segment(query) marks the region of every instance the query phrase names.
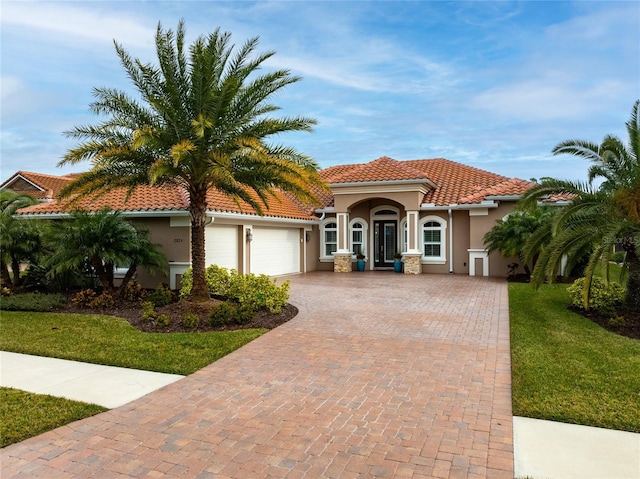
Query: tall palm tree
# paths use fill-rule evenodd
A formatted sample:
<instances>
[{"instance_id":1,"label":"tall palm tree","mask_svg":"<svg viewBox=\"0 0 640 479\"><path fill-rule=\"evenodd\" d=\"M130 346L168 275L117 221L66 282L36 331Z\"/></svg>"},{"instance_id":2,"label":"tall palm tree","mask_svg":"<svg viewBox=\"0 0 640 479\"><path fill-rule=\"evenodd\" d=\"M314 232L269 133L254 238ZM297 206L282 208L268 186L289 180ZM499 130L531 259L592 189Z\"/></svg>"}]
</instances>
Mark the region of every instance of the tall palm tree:
<instances>
[{"instance_id":1,"label":"tall palm tree","mask_svg":"<svg viewBox=\"0 0 640 479\"><path fill-rule=\"evenodd\" d=\"M591 256L585 272L585 306L588 306L589 291L593 274L599 262L603 264L608 276L608 265L615 246L619 245L625 252L628 269L627 289L625 303L629 309L640 311L640 100L636 100L630 118L626 123L629 141L626 146L618 137L607 135L601 144L580 140L571 140L560 143L553 150L553 154L570 154L590 160L593 164L589 169L589 182L585 183L546 179L526 193L522 200L530 205L543 198L561 194L570 199L569 203L558 211L553 220L553 237L537 263L533 277L538 283L545 279L554 279L563 256L567 256L570 260L591 249ZM592 182L600 178L602 182L598 187Z\"/></svg>"},{"instance_id":2,"label":"tall palm tree","mask_svg":"<svg viewBox=\"0 0 640 479\"><path fill-rule=\"evenodd\" d=\"M67 153L60 165L92 159L93 168L62 191L63 198L75 194L87 196L121 186L132 189L141 184L178 184L188 192L191 227L191 257L194 277L192 298L207 298L208 293L205 277L205 231L208 191L214 188L238 202L245 201L260 214L278 189L289 193L305 203L315 203L314 188L327 188L318 173L318 165L310 158L290 147L267 143L266 138L290 131L311 131L316 120L303 117L274 118L268 115L280 108L269 102L271 97L285 87L301 80L286 70L277 70L259 75L258 70L275 52L255 53L259 38L252 38L239 48L230 43L230 33L215 32L198 38L187 48L185 44L185 27L181 20L175 33L158 25L155 40L158 66L131 58L121 45L115 44L120 61L139 96L139 101L116 89L98 88L93 91L96 99L90 106L94 113L108 117L98 125L77 127L67 133L69 137L86 141Z\"/></svg>"},{"instance_id":3,"label":"tall palm tree","mask_svg":"<svg viewBox=\"0 0 640 479\"><path fill-rule=\"evenodd\" d=\"M29 261L34 259L36 254L39 250L40 235L36 224L31 220L14 218L14 214L18 209L39 203L36 199L28 195L17 193L9 189L0 190L0 264L1 280L3 284L19 285L20 265L23 261ZM13 282L7 268L10 264L13 274Z\"/></svg>"}]
</instances>

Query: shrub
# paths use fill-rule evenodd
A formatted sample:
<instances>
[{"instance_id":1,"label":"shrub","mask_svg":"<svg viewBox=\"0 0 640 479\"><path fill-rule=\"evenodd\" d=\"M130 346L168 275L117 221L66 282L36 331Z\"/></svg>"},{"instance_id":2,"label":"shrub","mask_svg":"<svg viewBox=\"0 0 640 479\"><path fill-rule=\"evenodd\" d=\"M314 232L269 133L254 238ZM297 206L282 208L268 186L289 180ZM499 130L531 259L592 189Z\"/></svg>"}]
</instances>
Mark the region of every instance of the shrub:
<instances>
[{"instance_id":1,"label":"shrub","mask_svg":"<svg viewBox=\"0 0 640 479\"><path fill-rule=\"evenodd\" d=\"M255 312L261 309L267 309L273 313L279 313L286 304L289 298L289 293L290 281L285 281L279 286L270 278L266 275L259 275L251 274L241 275L235 270L227 270L216 265L212 265L206 268L206 276L208 288L211 294L239 303ZM185 298L189 296L192 285L192 272L189 268L182 277L182 285L180 297Z\"/></svg>"},{"instance_id":2,"label":"shrub","mask_svg":"<svg viewBox=\"0 0 640 479\"><path fill-rule=\"evenodd\" d=\"M241 306L236 307L235 315L234 316L234 320L235 324L241 325L249 323L253 318L255 314L255 311L248 307L244 305L239 305Z\"/></svg>"},{"instance_id":3,"label":"shrub","mask_svg":"<svg viewBox=\"0 0 640 479\"><path fill-rule=\"evenodd\" d=\"M169 317L165 314L161 314L157 317L156 322L156 326L162 328L169 326L170 322L170 321Z\"/></svg>"},{"instance_id":4,"label":"shrub","mask_svg":"<svg viewBox=\"0 0 640 479\"><path fill-rule=\"evenodd\" d=\"M128 301L139 301L145 299L146 295L146 291L142 287L137 281L133 280L133 281L128 282L124 289L120 291L122 298Z\"/></svg>"},{"instance_id":5,"label":"shrub","mask_svg":"<svg viewBox=\"0 0 640 479\"><path fill-rule=\"evenodd\" d=\"M154 308L154 304L150 301L146 301L142 303L142 307L141 320L144 322L151 322L157 319L158 315Z\"/></svg>"},{"instance_id":6,"label":"shrub","mask_svg":"<svg viewBox=\"0 0 640 479\"><path fill-rule=\"evenodd\" d=\"M191 312L186 312L182 320L182 323L185 328L189 328L190 329L197 327L199 323L199 319L197 315Z\"/></svg>"},{"instance_id":7,"label":"shrub","mask_svg":"<svg viewBox=\"0 0 640 479\"><path fill-rule=\"evenodd\" d=\"M89 307L92 301L94 301L96 297L95 291L91 289L85 289L78 292L74 295L72 299L72 303L80 306Z\"/></svg>"},{"instance_id":8,"label":"shrub","mask_svg":"<svg viewBox=\"0 0 640 479\"><path fill-rule=\"evenodd\" d=\"M65 297L60 294L22 293L24 294L14 294L10 296L2 296L0 303L0 309L10 311L30 311L41 312L52 311L66 302Z\"/></svg>"},{"instance_id":9,"label":"shrub","mask_svg":"<svg viewBox=\"0 0 640 479\"><path fill-rule=\"evenodd\" d=\"M623 303L625 293L624 288L619 284L615 282L611 282L607 285L605 281L594 276L592 279L587 309L592 309L606 316L615 316L615 307ZM567 289L571 299L573 306L583 309L585 308L583 292L585 283L585 278L579 278L570 286Z\"/></svg>"},{"instance_id":10,"label":"shrub","mask_svg":"<svg viewBox=\"0 0 640 479\"><path fill-rule=\"evenodd\" d=\"M165 306L172 302L172 293L170 289L161 284L159 284L155 289L147 295L147 299L153 303L157 307Z\"/></svg>"},{"instance_id":11,"label":"shrub","mask_svg":"<svg viewBox=\"0 0 640 479\"><path fill-rule=\"evenodd\" d=\"M90 301L89 301L88 305L90 308L101 309L106 309L111 308L115 305L115 301L111 293L105 291Z\"/></svg>"},{"instance_id":12,"label":"shrub","mask_svg":"<svg viewBox=\"0 0 640 479\"><path fill-rule=\"evenodd\" d=\"M234 323L237 309L236 306L229 302L223 302L211 311L209 315L209 322L210 326L214 327L218 327L228 325Z\"/></svg>"},{"instance_id":13,"label":"shrub","mask_svg":"<svg viewBox=\"0 0 640 479\"><path fill-rule=\"evenodd\" d=\"M0 296L10 296L12 295L12 291L8 288L6 287L2 287L0 290Z\"/></svg>"}]
</instances>

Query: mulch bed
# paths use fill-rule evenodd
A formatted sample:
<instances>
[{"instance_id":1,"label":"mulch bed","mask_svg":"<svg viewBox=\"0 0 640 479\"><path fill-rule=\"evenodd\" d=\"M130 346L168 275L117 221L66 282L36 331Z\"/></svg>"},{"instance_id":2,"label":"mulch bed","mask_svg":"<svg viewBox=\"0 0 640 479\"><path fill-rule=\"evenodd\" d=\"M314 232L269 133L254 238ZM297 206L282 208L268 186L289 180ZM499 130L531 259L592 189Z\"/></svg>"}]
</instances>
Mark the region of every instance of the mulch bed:
<instances>
[{"instance_id":1,"label":"mulch bed","mask_svg":"<svg viewBox=\"0 0 640 479\"><path fill-rule=\"evenodd\" d=\"M617 311L618 316L624 319L624 324L619 325L608 317L601 316L596 312L591 310L587 311L583 309L572 306L569 306L568 309L589 319L608 331L634 339L640 340L640 312L627 311L621 309Z\"/></svg>"},{"instance_id":2,"label":"mulch bed","mask_svg":"<svg viewBox=\"0 0 640 479\"><path fill-rule=\"evenodd\" d=\"M153 322L142 322L142 308L140 302L133 302L122 300L116 300L115 306L107 309L96 309L78 306L69 301L57 311L70 313L89 314L98 314L114 316L126 319L131 325L144 332L172 333L179 332L196 332L219 331L258 328L273 329L295 317L299 310L291 304L287 304L280 313L272 313L266 310L257 312L249 323L241 324L235 324L218 327L213 327L208 324L209 312L222 302L215 299L203 302L194 302L187 300L178 301L155 309L159 314L165 314L169 319L169 325L165 327L159 327ZM182 320L187 312L195 314L200 320L197 326L189 328L183 325Z\"/></svg>"}]
</instances>

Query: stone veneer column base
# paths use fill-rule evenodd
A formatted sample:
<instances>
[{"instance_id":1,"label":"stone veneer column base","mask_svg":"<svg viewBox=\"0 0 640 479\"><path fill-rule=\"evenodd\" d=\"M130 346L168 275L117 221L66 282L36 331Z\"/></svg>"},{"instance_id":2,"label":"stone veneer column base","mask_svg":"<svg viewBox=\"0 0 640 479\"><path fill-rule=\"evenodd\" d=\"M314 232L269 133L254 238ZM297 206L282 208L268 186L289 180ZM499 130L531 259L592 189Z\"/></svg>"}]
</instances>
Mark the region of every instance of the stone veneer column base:
<instances>
[{"instance_id":1,"label":"stone veneer column base","mask_svg":"<svg viewBox=\"0 0 640 479\"><path fill-rule=\"evenodd\" d=\"M341 273L348 273L352 271L352 257L351 253L334 253L334 272Z\"/></svg>"},{"instance_id":2,"label":"stone veneer column base","mask_svg":"<svg viewBox=\"0 0 640 479\"><path fill-rule=\"evenodd\" d=\"M422 274L421 256L420 254L403 254L404 268L404 274Z\"/></svg>"}]
</instances>

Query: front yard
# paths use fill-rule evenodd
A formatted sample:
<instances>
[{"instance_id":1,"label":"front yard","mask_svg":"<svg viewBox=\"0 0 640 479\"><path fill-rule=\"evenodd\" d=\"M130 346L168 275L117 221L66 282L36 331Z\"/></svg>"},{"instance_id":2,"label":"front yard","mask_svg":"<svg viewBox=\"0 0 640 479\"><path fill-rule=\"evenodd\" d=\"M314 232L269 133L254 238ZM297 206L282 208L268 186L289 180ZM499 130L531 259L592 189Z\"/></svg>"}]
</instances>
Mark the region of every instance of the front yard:
<instances>
[{"instance_id":1,"label":"front yard","mask_svg":"<svg viewBox=\"0 0 640 479\"><path fill-rule=\"evenodd\" d=\"M640 341L609 332L588 319L567 309L569 299L565 284L544 285L536 292L529 284L511 283L509 287L512 361L512 385L514 415L635 432L640 431Z\"/></svg>"},{"instance_id":2,"label":"front yard","mask_svg":"<svg viewBox=\"0 0 640 479\"><path fill-rule=\"evenodd\" d=\"M513 397L514 415L638 432L640 428L640 342L606 331L591 321L566 309L569 302L565 284L544 285L537 292L528 284L511 283L509 287L511 326ZM264 333L266 329L246 329L234 331L178 333L143 333L125 320L109 316L2 311L0 318L0 349L9 351L169 373L188 375L229 353ZM98 412L103 409L59 399L0 389L5 407L0 408L2 446ZM21 413L20 403L29 405Z\"/></svg>"}]
</instances>

